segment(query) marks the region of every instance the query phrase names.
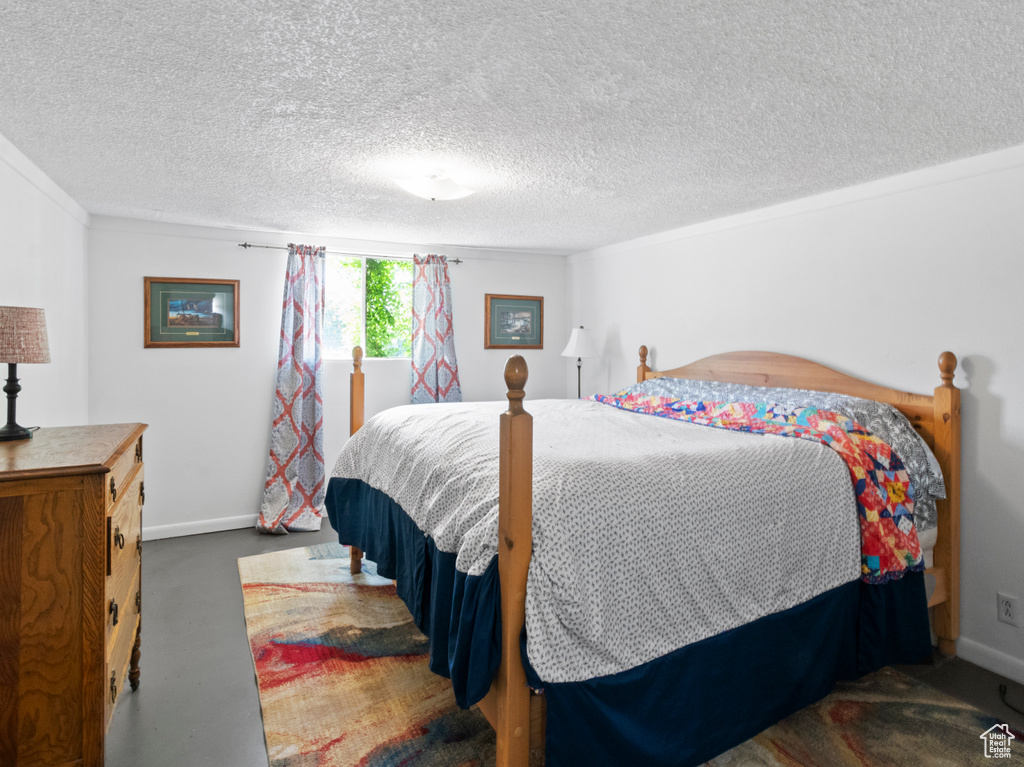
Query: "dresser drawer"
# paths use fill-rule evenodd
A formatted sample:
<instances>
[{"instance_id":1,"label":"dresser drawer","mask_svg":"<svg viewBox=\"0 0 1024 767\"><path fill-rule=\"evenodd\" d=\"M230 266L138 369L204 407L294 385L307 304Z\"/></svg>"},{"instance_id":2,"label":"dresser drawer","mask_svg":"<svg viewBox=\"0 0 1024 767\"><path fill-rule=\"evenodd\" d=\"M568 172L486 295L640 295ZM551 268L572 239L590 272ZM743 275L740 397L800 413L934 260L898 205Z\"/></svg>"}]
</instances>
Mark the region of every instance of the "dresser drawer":
<instances>
[{"instance_id":1,"label":"dresser drawer","mask_svg":"<svg viewBox=\"0 0 1024 767\"><path fill-rule=\"evenodd\" d=\"M141 551L141 517L144 500L144 467L140 465L135 473L119 495L119 500L110 510L107 520L107 574L115 579L124 578L124 571L135 567Z\"/></svg>"},{"instance_id":2,"label":"dresser drawer","mask_svg":"<svg viewBox=\"0 0 1024 767\"><path fill-rule=\"evenodd\" d=\"M142 436L140 435L118 458L108 474L105 483L104 492L108 510L122 498L127 489L126 484L130 481L133 470L143 463L142 452Z\"/></svg>"},{"instance_id":3,"label":"dresser drawer","mask_svg":"<svg viewBox=\"0 0 1024 767\"><path fill-rule=\"evenodd\" d=\"M122 656L115 658L116 653L123 652L123 643L122 634L133 634L141 611L141 583L140 572L136 572L134 578L124 586L123 590L112 596L111 601L115 601L118 606L118 620L115 627L109 611L107 617L107 640L105 646L105 659L117 666Z\"/></svg>"},{"instance_id":4,"label":"dresser drawer","mask_svg":"<svg viewBox=\"0 0 1024 767\"><path fill-rule=\"evenodd\" d=\"M124 613L119 619L118 625L114 630L107 648L106 669L104 686L105 708L105 723L109 724L117 699L124 691L135 638L140 624L138 608L134 596L125 604ZM128 587L134 595L141 585L138 576Z\"/></svg>"},{"instance_id":5,"label":"dresser drawer","mask_svg":"<svg viewBox=\"0 0 1024 767\"><path fill-rule=\"evenodd\" d=\"M106 655L110 654L118 632L123 625L134 625L134 618L140 613L140 568L138 555L132 548L135 555L135 564L124 562L125 567L118 573L117 577L109 577L106 592L107 599L105 610L105 639Z\"/></svg>"}]
</instances>

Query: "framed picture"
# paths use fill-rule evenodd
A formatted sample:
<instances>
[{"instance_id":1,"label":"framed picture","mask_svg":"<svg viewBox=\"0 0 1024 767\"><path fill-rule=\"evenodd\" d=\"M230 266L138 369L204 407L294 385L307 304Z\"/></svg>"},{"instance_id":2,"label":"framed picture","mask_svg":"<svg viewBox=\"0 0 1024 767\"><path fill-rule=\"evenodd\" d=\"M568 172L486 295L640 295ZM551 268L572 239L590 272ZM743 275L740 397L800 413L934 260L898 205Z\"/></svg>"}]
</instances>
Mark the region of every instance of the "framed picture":
<instances>
[{"instance_id":1,"label":"framed picture","mask_svg":"<svg viewBox=\"0 0 1024 767\"><path fill-rule=\"evenodd\" d=\"M543 297L490 294L485 294L485 349L543 349Z\"/></svg>"},{"instance_id":2,"label":"framed picture","mask_svg":"<svg viewBox=\"0 0 1024 767\"><path fill-rule=\"evenodd\" d=\"M227 280L144 277L144 348L233 347L240 347L239 322L239 280Z\"/></svg>"}]
</instances>

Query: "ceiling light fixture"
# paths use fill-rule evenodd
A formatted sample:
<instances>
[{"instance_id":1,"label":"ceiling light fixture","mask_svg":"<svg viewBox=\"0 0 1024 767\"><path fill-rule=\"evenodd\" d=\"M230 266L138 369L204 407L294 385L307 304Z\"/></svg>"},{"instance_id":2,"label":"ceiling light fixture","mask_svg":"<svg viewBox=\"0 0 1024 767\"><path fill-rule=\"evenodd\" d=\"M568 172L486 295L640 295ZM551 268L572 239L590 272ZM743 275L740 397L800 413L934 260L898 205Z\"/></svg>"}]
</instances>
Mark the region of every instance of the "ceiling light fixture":
<instances>
[{"instance_id":1,"label":"ceiling light fixture","mask_svg":"<svg viewBox=\"0 0 1024 767\"><path fill-rule=\"evenodd\" d=\"M424 176L408 177L395 177L391 179L402 188L414 195L431 200L451 200L463 198L475 192L473 190L463 187L452 180L444 171L435 170Z\"/></svg>"}]
</instances>

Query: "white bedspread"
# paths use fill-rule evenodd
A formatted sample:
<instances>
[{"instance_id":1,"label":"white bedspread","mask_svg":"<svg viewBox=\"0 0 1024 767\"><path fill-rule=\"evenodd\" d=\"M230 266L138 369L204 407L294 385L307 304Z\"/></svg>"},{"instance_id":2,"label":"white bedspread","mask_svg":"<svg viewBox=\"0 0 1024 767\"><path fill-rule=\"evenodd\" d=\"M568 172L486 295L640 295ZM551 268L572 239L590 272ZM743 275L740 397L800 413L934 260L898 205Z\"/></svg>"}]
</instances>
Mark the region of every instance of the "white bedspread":
<instances>
[{"instance_id":1,"label":"white bedspread","mask_svg":"<svg viewBox=\"0 0 1024 767\"><path fill-rule=\"evenodd\" d=\"M859 527L849 471L837 453L821 445L798 439L734 432L617 410L592 401L536 400L524 403L534 417L533 556L529 571L526 611L529 659L541 678L549 682L578 681L626 670L683 646L790 607L859 577ZM457 569L474 576L484 571L498 550L498 415L507 408L504 402L402 406L375 416L344 446L333 475L360 479L395 500L442 551L457 553Z\"/></svg>"}]
</instances>

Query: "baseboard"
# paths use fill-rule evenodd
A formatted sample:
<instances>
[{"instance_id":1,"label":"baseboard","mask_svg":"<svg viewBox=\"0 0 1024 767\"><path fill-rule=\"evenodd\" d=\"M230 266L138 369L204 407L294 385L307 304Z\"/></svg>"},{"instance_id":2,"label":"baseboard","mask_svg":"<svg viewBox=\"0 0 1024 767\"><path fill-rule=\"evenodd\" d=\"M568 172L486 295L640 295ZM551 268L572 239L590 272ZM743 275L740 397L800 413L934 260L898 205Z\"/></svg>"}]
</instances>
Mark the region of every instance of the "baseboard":
<instances>
[{"instance_id":1,"label":"baseboard","mask_svg":"<svg viewBox=\"0 0 1024 767\"><path fill-rule=\"evenodd\" d=\"M258 518L257 514L239 516L165 525L159 525L143 526L143 541L175 537L179 537L251 527L255 528Z\"/></svg>"},{"instance_id":2,"label":"baseboard","mask_svg":"<svg viewBox=\"0 0 1024 767\"><path fill-rule=\"evenodd\" d=\"M957 640L957 655L967 661L1024 685L1024 660L1017 658L974 641L967 638L962 637Z\"/></svg>"}]
</instances>

